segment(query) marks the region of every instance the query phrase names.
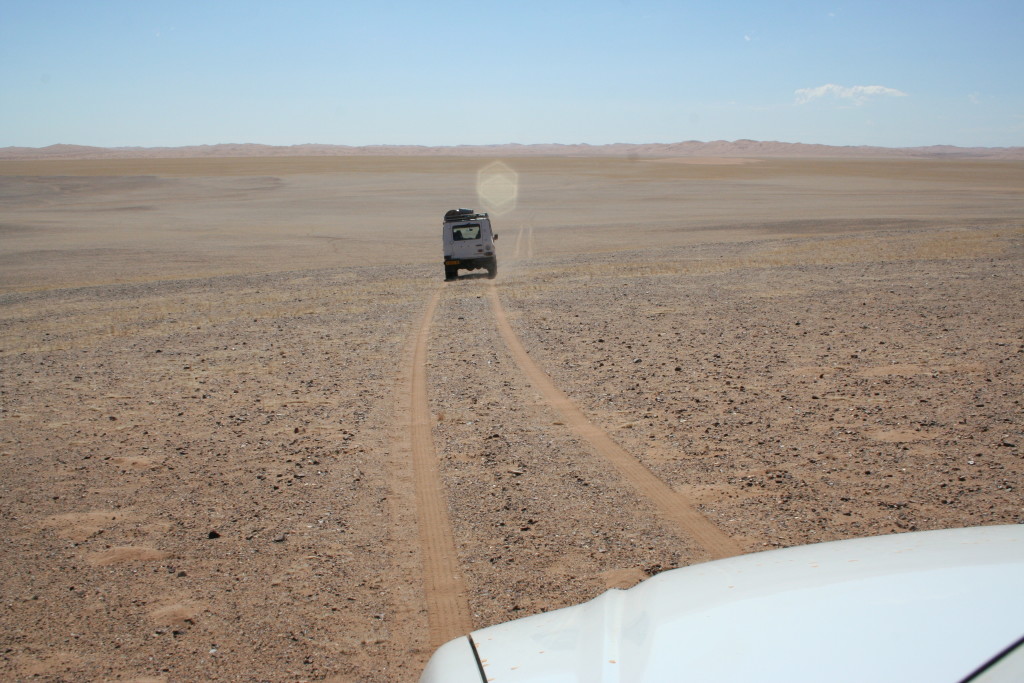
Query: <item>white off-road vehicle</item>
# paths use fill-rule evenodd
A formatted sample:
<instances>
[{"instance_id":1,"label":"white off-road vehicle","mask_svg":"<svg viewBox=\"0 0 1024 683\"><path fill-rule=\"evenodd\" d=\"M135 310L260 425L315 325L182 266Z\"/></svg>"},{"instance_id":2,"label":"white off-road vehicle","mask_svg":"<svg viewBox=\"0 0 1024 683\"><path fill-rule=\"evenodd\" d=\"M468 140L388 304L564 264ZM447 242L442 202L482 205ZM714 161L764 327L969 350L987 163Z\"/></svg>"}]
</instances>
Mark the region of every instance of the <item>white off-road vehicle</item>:
<instances>
[{"instance_id":1,"label":"white off-road vehicle","mask_svg":"<svg viewBox=\"0 0 1024 683\"><path fill-rule=\"evenodd\" d=\"M1024 589L1024 524L894 534L768 551L669 570L624 591L614 589L586 603L483 628L439 647L421 676L420 683L549 683L597 682L660 683L667 681L749 681L778 683L879 682L1019 683L1024 680Z\"/></svg>"},{"instance_id":2,"label":"white off-road vehicle","mask_svg":"<svg viewBox=\"0 0 1024 683\"><path fill-rule=\"evenodd\" d=\"M447 211L444 218L442 231L445 281L457 279L458 269L469 270L486 269L488 278L494 278L497 273L497 262L494 242L499 236L492 232L490 220L487 213L478 213L472 209L459 208Z\"/></svg>"}]
</instances>

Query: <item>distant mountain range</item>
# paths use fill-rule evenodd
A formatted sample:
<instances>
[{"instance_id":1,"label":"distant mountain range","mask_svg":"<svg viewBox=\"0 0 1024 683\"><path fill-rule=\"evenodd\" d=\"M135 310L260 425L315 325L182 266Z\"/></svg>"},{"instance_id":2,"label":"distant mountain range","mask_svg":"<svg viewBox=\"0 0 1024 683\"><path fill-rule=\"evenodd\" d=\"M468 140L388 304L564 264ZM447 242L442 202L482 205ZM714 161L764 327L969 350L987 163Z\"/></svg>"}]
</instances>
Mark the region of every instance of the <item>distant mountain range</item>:
<instances>
[{"instance_id":1,"label":"distant mountain range","mask_svg":"<svg viewBox=\"0 0 1024 683\"><path fill-rule=\"evenodd\" d=\"M227 144L175 147L120 147L112 148L59 144L41 148L19 147L0 148L0 159L10 160L65 159L184 158L245 157L366 156L447 156L510 157L527 156L660 158L687 157L896 158L1024 159L1024 147L959 147L946 145L900 148L865 146L833 146L812 144L738 140L728 141L634 144L620 143L604 145L572 144L515 144L440 146L384 145L356 146L313 144L278 146L255 144Z\"/></svg>"}]
</instances>

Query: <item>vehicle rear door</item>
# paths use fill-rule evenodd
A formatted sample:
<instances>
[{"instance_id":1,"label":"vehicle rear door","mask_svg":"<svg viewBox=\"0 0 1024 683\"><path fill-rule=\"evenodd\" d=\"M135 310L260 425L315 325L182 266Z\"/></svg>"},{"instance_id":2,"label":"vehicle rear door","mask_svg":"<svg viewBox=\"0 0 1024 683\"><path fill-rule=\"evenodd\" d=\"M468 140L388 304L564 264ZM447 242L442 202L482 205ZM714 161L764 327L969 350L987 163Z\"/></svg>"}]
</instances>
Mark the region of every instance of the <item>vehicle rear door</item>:
<instances>
[{"instance_id":1,"label":"vehicle rear door","mask_svg":"<svg viewBox=\"0 0 1024 683\"><path fill-rule=\"evenodd\" d=\"M473 221L465 223L453 224L451 228L452 232L452 258L460 260L472 259L483 257L488 245L487 235L479 222Z\"/></svg>"}]
</instances>

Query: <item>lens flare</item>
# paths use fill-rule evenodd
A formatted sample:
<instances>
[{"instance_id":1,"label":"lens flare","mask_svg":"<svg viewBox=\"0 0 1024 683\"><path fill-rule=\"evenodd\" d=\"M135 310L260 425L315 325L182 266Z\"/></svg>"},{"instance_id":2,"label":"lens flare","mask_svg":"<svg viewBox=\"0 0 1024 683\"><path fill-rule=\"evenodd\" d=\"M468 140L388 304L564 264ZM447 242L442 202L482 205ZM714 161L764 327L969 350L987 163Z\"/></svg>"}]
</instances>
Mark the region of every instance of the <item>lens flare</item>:
<instances>
[{"instance_id":1,"label":"lens flare","mask_svg":"<svg viewBox=\"0 0 1024 683\"><path fill-rule=\"evenodd\" d=\"M518 192L518 174L503 162L495 161L480 169L477 178L477 192L480 203L489 214L501 215L509 212L516 208Z\"/></svg>"}]
</instances>

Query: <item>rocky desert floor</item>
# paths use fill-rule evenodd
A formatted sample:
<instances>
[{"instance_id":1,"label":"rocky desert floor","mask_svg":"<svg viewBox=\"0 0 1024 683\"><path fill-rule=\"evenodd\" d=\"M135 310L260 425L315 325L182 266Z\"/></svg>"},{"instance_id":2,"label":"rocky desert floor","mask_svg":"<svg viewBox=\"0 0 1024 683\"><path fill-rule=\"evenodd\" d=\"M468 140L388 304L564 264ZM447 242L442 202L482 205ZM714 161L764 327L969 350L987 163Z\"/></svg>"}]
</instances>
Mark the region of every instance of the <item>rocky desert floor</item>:
<instances>
[{"instance_id":1,"label":"rocky desert floor","mask_svg":"<svg viewBox=\"0 0 1024 683\"><path fill-rule=\"evenodd\" d=\"M1024 523L1024 163L1017 161L532 159L506 160L517 198L492 215L499 234L499 277L442 281L439 221L446 208L480 205L477 158L349 158L0 161L0 679L76 681L414 681L435 646L468 630L578 603L668 569L721 557L820 541L938 528Z\"/></svg>"}]
</instances>

